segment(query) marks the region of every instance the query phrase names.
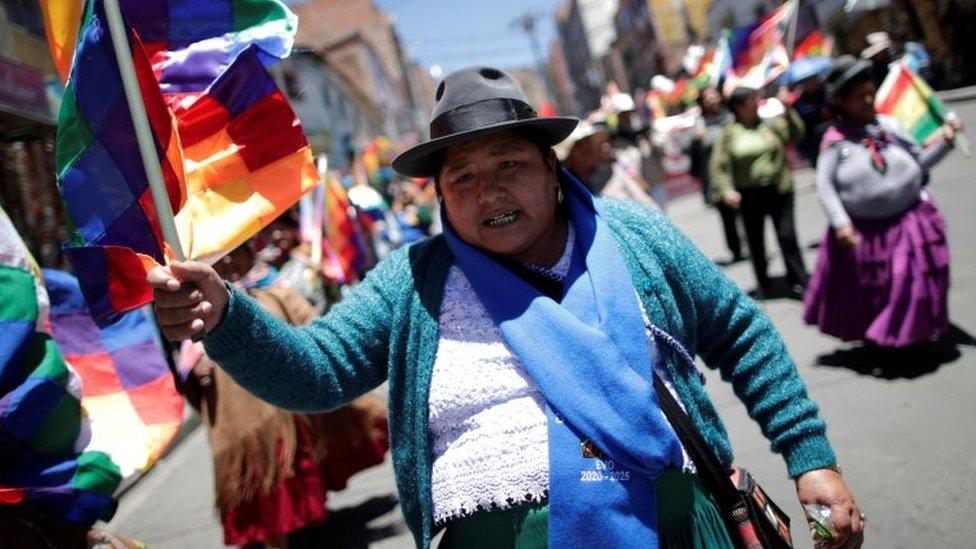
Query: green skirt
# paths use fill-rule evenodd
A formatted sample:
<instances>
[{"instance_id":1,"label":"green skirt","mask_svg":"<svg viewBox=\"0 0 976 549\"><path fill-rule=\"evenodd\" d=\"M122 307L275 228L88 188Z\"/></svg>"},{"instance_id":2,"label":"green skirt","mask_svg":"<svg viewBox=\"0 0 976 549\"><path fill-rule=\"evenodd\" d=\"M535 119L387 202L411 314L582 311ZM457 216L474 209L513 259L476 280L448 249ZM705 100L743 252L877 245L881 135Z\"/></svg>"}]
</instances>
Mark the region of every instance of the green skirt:
<instances>
[{"instance_id":1,"label":"green skirt","mask_svg":"<svg viewBox=\"0 0 976 549\"><path fill-rule=\"evenodd\" d=\"M672 549L735 549L731 540L714 501L694 475L683 474L675 470L667 470L656 483L660 547ZM481 512L447 523L445 534L438 549L546 549L548 545L548 502L540 502L503 510Z\"/></svg>"}]
</instances>

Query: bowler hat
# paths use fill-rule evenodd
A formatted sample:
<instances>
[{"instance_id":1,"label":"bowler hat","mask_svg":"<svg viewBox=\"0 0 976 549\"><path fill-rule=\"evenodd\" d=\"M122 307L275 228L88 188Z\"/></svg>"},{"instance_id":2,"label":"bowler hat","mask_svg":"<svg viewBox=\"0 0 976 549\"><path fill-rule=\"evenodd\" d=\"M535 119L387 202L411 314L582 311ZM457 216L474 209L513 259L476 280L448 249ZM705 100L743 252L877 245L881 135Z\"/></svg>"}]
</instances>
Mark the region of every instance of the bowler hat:
<instances>
[{"instance_id":1,"label":"bowler hat","mask_svg":"<svg viewBox=\"0 0 976 549\"><path fill-rule=\"evenodd\" d=\"M579 122L579 124L571 133L568 137L553 147L559 160L564 161L569 157L573 149L577 143L601 132L606 132L606 127L599 127L585 120Z\"/></svg>"},{"instance_id":2,"label":"bowler hat","mask_svg":"<svg viewBox=\"0 0 976 549\"><path fill-rule=\"evenodd\" d=\"M462 142L490 133L503 130L532 129L535 138L544 145L551 146L561 141L571 133L579 121L571 117L539 117L537 111L530 106L523 91L511 75L499 69L488 67L471 67L448 74L437 87L430 129L430 139L404 152L392 161L392 166L397 172L410 177L433 177L439 171L445 149Z\"/></svg>"},{"instance_id":3,"label":"bowler hat","mask_svg":"<svg viewBox=\"0 0 976 549\"><path fill-rule=\"evenodd\" d=\"M833 66L826 75L824 83L826 99L829 103L833 103L838 93L846 87L859 79L871 77L872 65L869 61L864 60L860 60L850 55L845 55L836 59Z\"/></svg>"},{"instance_id":4,"label":"bowler hat","mask_svg":"<svg viewBox=\"0 0 976 549\"><path fill-rule=\"evenodd\" d=\"M867 46L861 51L861 59L870 59L882 52L888 50L892 47L892 41L889 34L883 31L869 33L866 38Z\"/></svg>"}]
</instances>

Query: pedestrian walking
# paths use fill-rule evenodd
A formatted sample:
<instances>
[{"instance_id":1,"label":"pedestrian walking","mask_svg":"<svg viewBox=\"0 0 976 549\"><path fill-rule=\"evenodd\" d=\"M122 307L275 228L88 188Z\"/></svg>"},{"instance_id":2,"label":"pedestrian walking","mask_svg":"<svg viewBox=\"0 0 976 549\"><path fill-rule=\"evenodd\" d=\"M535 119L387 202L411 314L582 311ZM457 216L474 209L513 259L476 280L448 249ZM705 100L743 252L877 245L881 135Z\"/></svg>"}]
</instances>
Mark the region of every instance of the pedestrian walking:
<instances>
[{"instance_id":1,"label":"pedestrian walking","mask_svg":"<svg viewBox=\"0 0 976 549\"><path fill-rule=\"evenodd\" d=\"M769 119L760 118L758 108L759 93L752 88L740 87L732 91L728 99L728 105L734 116L734 121L726 125L714 145L710 162L710 173L716 199L741 212L755 275L760 293L766 296L773 291L768 271L765 242L765 221L768 216L772 221L786 268L786 276L793 295L802 297L808 276L799 247L795 226L793 180L787 157L787 146L803 136L803 124L794 110L787 107L784 115Z\"/></svg>"},{"instance_id":2,"label":"pedestrian walking","mask_svg":"<svg viewBox=\"0 0 976 549\"><path fill-rule=\"evenodd\" d=\"M895 50L895 46L888 32L884 31L877 31L868 34L865 39L867 45L861 52L860 57L870 63L871 69L871 77L876 86L880 86L888 74L890 65L897 57Z\"/></svg>"},{"instance_id":3,"label":"pedestrian walking","mask_svg":"<svg viewBox=\"0 0 976 549\"><path fill-rule=\"evenodd\" d=\"M702 113L696 123L695 135L690 148L690 153L692 164L691 172L701 183L703 196L707 204L714 207L719 212L726 244L731 256L731 263L739 262L745 259L737 223L738 211L723 200L714 195L710 176L709 163L714 144L721 134L724 127L732 121L732 116L724 106L720 92L714 86L701 90L697 101Z\"/></svg>"},{"instance_id":4,"label":"pedestrian walking","mask_svg":"<svg viewBox=\"0 0 976 549\"><path fill-rule=\"evenodd\" d=\"M598 128L585 121L581 121L571 134L564 140L553 147L559 160L588 187L594 195L632 201L650 208L659 208L647 193L642 185L623 168L615 158L613 149L609 142L607 130Z\"/></svg>"},{"instance_id":5,"label":"pedestrian walking","mask_svg":"<svg viewBox=\"0 0 976 549\"><path fill-rule=\"evenodd\" d=\"M957 126L945 124L939 136L923 149L892 120L874 115L875 87L870 63L849 58L839 60L827 78L828 96L836 116L825 137L816 176L818 194L829 221L805 303L804 321L844 341L862 341L885 347L903 347L934 341L948 328L949 255L944 221L927 190L929 169L944 157L951 148Z\"/></svg>"},{"instance_id":6,"label":"pedestrian walking","mask_svg":"<svg viewBox=\"0 0 976 549\"><path fill-rule=\"evenodd\" d=\"M829 125L829 117L827 112L825 94L822 78L820 74L813 74L796 83L793 87L795 96L792 105L803 122L804 128L804 136L796 143L796 150L812 167L816 166L823 135Z\"/></svg>"},{"instance_id":7,"label":"pedestrian walking","mask_svg":"<svg viewBox=\"0 0 976 549\"><path fill-rule=\"evenodd\" d=\"M429 547L435 531L446 529L440 547L734 547L712 495L705 488L658 404L678 400L707 444L726 467L732 462L731 446L690 354L697 353L730 380L776 451L782 453L802 503L828 506L839 534L833 547L859 547L864 520L836 465L825 427L778 334L761 311L658 212L621 201L596 199L560 165L550 147L573 132L577 119L538 116L511 75L495 68L475 67L451 73L438 86L429 139L401 154L392 165L405 176L435 178L443 214L444 234L392 253L324 317L297 329L271 318L247 296L226 286L209 265L187 261L151 271L157 314L168 338L202 337L207 350L243 387L280 406L309 411L338 406L388 380L394 465L404 516L420 548Z\"/></svg>"},{"instance_id":8,"label":"pedestrian walking","mask_svg":"<svg viewBox=\"0 0 976 549\"><path fill-rule=\"evenodd\" d=\"M616 122L611 140L616 160L626 173L635 180L645 185L645 190L657 204L662 211L666 210L667 202L666 174L663 165L663 150L649 136L650 129L643 125L637 114L635 102L630 94L617 92L610 97L610 104L616 118Z\"/></svg>"},{"instance_id":9,"label":"pedestrian walking","mask_svg":"<svg viewBox=\"0 0 976 549\"><path fill-rule=\"evenodd\" d=\"M242 546L256 544L278 548L289 547L289 538L301 531L321 524L327 517L327 492L345 489L349 477L355 473L383 462L388 446L386 409L381 399L372 395L362 396L343 408L324 414L298 414L279 408L258 399L227 375L218 361L207 355L200 345L187 343L182 350L181 362L192 366L188 397L204 418L213 457L216 499L226 544ZM306 324L316 316L315 310L296 290L276 282L270 271L256 260L249 241L217 263L217 272L279 322L296 326Z\"/></svg>"}]
</instances>

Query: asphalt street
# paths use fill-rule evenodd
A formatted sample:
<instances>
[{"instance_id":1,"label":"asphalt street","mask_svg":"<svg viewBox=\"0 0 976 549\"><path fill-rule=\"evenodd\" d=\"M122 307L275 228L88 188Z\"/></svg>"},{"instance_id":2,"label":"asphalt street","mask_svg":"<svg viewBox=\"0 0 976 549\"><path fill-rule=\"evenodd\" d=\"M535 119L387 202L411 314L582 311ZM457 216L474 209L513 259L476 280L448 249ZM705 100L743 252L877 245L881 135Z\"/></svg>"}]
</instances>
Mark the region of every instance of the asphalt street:
<instances>
[{"instance_id":1,"label":"asphalt street","mask_svg":"<svg viewBox=\"0 0 976 549\"><path fill-rule=\"evenodd\" d=\"M966 158L957 150L933 171L931 190L948 223L952 261L951 319L954 327L940 351L924 356L882 358L824 335L801 322L802 303L788 299L770 299L761 303L783 335L814 400L819 403L846 478L867 517L867 546L890 548L976 548L976 332L976 166L976 158ZM213 478L205 431L197 429L122 498L117 514L108 528L161 548L221 548L220 526L212 510ZM399 548L413 546L395 503L396 492L389 463L355 476L346 491L330 495L329 506L333 511L328 538L331 547ZM736 462L749 468L772 496L791 515L797 547L811 547L801 510L781 459L771 449L730 389L714 372L708 372L707 388L723 416L736 452ZM699 196L688 196L672 202L668 214L708 255L718 261L726 259L718 214L705 208ZM826 223L813 190L811 170L797 173L797 222L808 268L812 270ZM748 262L725 267L726 274L748 291L755 286ZM976 102L952 104L968 127L976 130ZM768 234L772 274L783 272L770 226Z\"/></svg>"}]
</instances>

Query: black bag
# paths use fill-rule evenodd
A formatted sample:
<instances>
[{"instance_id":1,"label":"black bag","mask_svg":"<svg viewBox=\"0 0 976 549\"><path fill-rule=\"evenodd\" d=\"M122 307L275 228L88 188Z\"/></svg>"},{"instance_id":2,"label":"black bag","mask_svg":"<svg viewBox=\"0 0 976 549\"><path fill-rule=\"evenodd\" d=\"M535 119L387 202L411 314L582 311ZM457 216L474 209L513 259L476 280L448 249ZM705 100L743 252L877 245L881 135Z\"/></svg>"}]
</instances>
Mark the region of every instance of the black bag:
<instances>
[{"instance_id":1,"label":"black bag","mask_svg":"<svg viewBox=\"0 0 976 549\"><path fill-rule=\"evenodd\" d=\"M731 538L742 549L792 549L793 545L790 530L790 519L766 494L759 485L745 469L733 467L731 471L722 464L660 378L655 374L654 383L661 409L697 468L697 475L716 501Z\"/></svg>"}]
</instances>

